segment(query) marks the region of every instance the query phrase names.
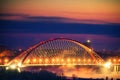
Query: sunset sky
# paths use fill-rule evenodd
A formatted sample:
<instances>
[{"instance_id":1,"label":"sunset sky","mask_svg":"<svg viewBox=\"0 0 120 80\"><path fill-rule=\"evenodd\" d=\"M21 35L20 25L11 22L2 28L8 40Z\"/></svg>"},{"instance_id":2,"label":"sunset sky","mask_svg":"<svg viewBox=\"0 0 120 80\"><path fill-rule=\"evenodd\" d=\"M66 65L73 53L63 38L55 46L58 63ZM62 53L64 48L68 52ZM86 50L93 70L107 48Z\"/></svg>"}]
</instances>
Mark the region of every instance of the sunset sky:
<instances>
[{"instance_id":1,"label":"sunset sky","mask_svg":"<svg viewBox=\"0 0 120 80\"><path fill-rule=\"evenodd\" d=\"M38 43L43 40L48 40L46 39L62 37L73 39L81 42L83 42L89 39L92 41L93 48L96 50L100 50L104 49L109 50L116 50L120 49L120 0L1 0L0 3L0 45L5 45L9 47L9 48L16 49L21 48L26 49L31 46Z\"/></svg>"}]
</instances>

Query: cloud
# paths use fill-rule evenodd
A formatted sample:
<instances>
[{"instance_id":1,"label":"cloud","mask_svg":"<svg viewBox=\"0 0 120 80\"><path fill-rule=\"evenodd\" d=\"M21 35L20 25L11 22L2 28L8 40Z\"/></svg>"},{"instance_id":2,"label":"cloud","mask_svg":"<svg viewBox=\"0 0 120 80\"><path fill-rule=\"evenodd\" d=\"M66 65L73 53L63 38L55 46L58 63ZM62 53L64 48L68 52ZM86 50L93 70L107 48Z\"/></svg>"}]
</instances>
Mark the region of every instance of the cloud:
<instances>
[{"instance_id":1,"label":"cloud","mask_svg":"<svg viewBox=\"0 0 120 80\"><path fill-rule=\"evenodd\" d=\"M24 46L21 44L26 44L26 47L31 46L30 44L34 45L36 41L37 42L38 42L42 40L46 40L52 37L53 38L59 37L63 37L77 40L82 41L84 41L88 39L93 39L93 42L96 43L92 45L95 46L97 45L97 47L96 49L108 48L111 49L116 49L118 48L120 43L119 44L120 38L119 40L120 34L120 24L108 24L110 23L103 24L103 23L101 24L102 20L101 22L96 20L78 20L70 18L55 16L33 16L22 14L0 14L0 25L1 25L0 30L0 37L2 37L1 41L0 39L0 44L2 44L4 43L8 45L9 44L13 46L11 47L15 47L15 45L17 45ZM95 23L100 22L99 24L91 24L95 22ZM14 45L11 43L15 43ZM5 17L7 18L4 19L4 17ZM3 17L2 20L1 17L2 17ZM10 19L11 16L11 21Z\"/></svg>"},{"instance_id":2,"label":"cloud","mask_svg":"<svg viewBox=\"0 0 120 80\"><path fill-rule=\"evenodd\" d=\"M24 20L26 16L27 16L29 15L21 14L6 14L8 13L4 14L1 13L0 16L0 20Z\"/></svg>"},{"instance_id":3,"label":"cloud","mask_svg":"<svg viewBox=\"0 0 120 80\"><path fill-rule=\"evenodd\" d=\"M22 21L20 20L24 21L28 21L43 22L47 22L62 23L78 23L93 24L111 24L111 23L104 21L100 20L88 19L81 19L69 18L65 17L53 16L34 16L23 14L0 14L0 20L18 20Z\"/></svg>"},{"instance_id":4,"label":"cloud","mask_svg":"<svg viewBox=\"0 0 120 80\"><path fill-rule=\"evenodd\" d=\"M56 22L60 23L58 22L67 23L81 23L94 24L107 24L109 23L101 20L96 20L90 19L92 20L88 19L82 19L84 20L80 19L77 19L64 17L50 16L28 16L27 18L31 20L40 21L52 22Z\"/></svg>"},{"instance_id":5,"label":"cloud","mask_svg":"<svg viewBox=\"0 0 120 80\"><path fill-rule=\"evenodd\" d=\"M79 34L77 33L82 34L104 34L114 36L120 36L120 31L119 33L120 26L119 28L120 24L109 23L104 21L99 20L85 19L81 20L83 19L77 19L64 17L54 16L33 16L25 14L20 14L4 13L2 14L1 12L0 17L0 25L1 25L0 29L0 33L11 33L15 32L20 33L72 33ZM83 14L85 14L84 12Z\"/></svg>"},{"instance_id":6,"label":"cloud","mask_svg":"<svg viewBox=\"0 0 120 80\"><path fill-rule=\"evenodd\" d=\"M2 14L1 12L0 16L24 16L22 17L26 16L28 15L22 14L14 14L10 13L8 14L6 13Z\"/></svg>"},{"instance_id":7,"label":"cloud","mask_svg":"<svg viewBox=\"0 0 120 80\"><path fill-rule=\"evenodd\" d=\"M3 25L0 28L0 33L29 33L59 33L76 34L101 34L113 36L120 36L120 30L119 32L120 26L119 28L120 24L110 24L108 23L104 24L100 24L103 21L99 22L101 21L93 20L79 20L68 18L61 17L49 16L33 16L17 14L16 15L14 14L1 14L0 17L2 16L3 17L7 17L4 19L0 19L0 25ZM91 23L94 22L92 23L96 22L94 23L100 22L99 24L93 24ZM11 17L11 20L8 19Z\"/></svg>"}]
</instances>

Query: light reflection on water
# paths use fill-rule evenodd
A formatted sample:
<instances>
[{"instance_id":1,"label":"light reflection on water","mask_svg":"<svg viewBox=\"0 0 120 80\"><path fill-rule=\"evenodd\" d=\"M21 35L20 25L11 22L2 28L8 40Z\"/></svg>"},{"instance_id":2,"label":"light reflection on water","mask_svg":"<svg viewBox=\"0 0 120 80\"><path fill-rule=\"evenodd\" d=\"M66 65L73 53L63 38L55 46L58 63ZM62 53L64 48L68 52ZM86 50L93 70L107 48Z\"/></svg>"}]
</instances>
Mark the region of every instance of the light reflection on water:
<instances>
[{"instance_id":1,"label":"light reflection on water","mask_svg":"<svg viewBox=\"0 0 120 80\"><path fill-rule=\"evenodd\" d=\"M90 66L85 67L83 66L79 67L73 66L59 66L55 67L57 66L54 66L50 67L31 67L27 68L29 67L22 69L23 70L35 72L42 71L40 70L45 70L55 73L60 76L64 76L62 75L69 77L73 77L74 74L75 77L86 78L106 78L107 75L109 78L115 78L113 79L118 78L120 78L120 72L114 72L109 70L102 67L103 68L99 67L95 66L96 67Z\"/></svg>"}]
</instances>

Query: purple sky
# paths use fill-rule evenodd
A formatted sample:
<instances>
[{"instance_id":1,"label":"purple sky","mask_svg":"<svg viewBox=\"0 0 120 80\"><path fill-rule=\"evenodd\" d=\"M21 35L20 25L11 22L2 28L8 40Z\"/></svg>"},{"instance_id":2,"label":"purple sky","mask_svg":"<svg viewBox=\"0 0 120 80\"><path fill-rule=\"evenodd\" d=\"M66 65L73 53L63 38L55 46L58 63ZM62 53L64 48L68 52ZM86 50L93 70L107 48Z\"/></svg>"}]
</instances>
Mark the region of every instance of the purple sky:
<instances>
[{"instance_id":1,"label":"purple sky","mask_svg":"<svg viewBox=\"0 0 120 80\"><path fill-rule=\"evenodd\" d=\"M109 50L119 50L120 48L120 12L119 7L120 7L119 3L120 1L118 0L91 0L93 1L87 0L29 0L19 0L21 1L15 0L2 0L0 3L0 45L4 45L12 49L16 49L20 48L27 49L27 48L36 44L43 40L47 40L51 38L57 38L61 37L68 38L82 42L85 42L89 38L92 42L93 48L96 50L100 50L104 49Z\"/></svg>"}]
</instances>

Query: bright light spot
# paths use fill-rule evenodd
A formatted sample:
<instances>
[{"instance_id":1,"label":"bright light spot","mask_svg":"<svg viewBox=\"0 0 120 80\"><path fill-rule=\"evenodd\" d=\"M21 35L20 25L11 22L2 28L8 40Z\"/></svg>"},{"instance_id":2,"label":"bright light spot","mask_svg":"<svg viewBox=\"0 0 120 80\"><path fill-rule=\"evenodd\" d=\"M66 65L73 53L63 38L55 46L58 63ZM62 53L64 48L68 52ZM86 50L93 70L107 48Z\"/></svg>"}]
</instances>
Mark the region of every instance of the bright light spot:
<instances>
[{"instance_id":1,"label":"bright light spot","mask_svg":"<svg viewBox=\"0 0 120 80\"><path fill-rule=\"evenodd\" d=\"M89 49L90 52L93 50Z\"/></svg>"},{"instance_id":2,"label":"bright light spot","mask_svg":"<svg viewBox=\"0 0 120 80\"><path fill-rule=\"evenodd\" d=\"M102 62L102 60L98 60L100 61L97 63L101 64Z\"/></svg>"},{"instance_id":3,"label":"bright light spot","mask_svg":"<svg viewBox=\"0 0 120 80\"><path fill-rule=\"evenodd\" d=\"M48 62L50 60L46 59L45 58L45 62Z\"/></svg>"},{"instance_id":4,"label":"bright light spot","mask_svg":"<svg viewBox=\"0 0 120 80\"><path fill-rule=\"evenodd\" d=\"M94 62L96 62L95 58L93 61Z\"/></svg>"},{"instance_id":5,"label":"bright light spot","mask_svg":"<svg viewBox=\"0 0 120 80\"><path fill-rule=\"evenodd\" d=\"M26 63L28 64L30 61L30 59L28 59Z\"/></svg>"},{"instance_id":6,"label":"bright light spot","mask_svg":"<svg viewBox=\"0 0 120 80\"><path fill-rule=\"evenodd\" d=\"M86 62L86 59L82 60L85 62Z\"/></svg>"},{"instance_id":7,"label":"bright light spot","mask_svg":"<svg viewBox=\"0 0 120 80\"><path fill-rule=\"evenodd\" d=\"M19 50L21 53L22 49L21 48L17 50Z\"/></svg>"},{"instance_id":8,"label":"bright light spot","mask_svg":"<svg viewBox=\"0 0 120 80\"><path fill-rule=\"evenodd\" d=\"M52 59L52 63L53 62L56 60Z\"/></svg>"},{"instance_id":9,"label":"bright light spot","mask_svg":"<svg viewBox=\"0 0 120 80\"><path fill-rule=\"evenodd\" d=\"M120 58L118 61L120 62Z\"/></svg>"},{"instance_id":10,"label":"bright light spot","mask_svg":"<svg viewBox=\"0 0 120 80\"><path fill-rule=\"evenodd\" d=\"M64 60L65 59L61 59L62 63Z\"/></svg>"},{"instance_id":11,"label":"bright light spot","mask_svg":"<svg viewBox=\"0 0 120 80\"><path fill-rule=\"evenodd\" d=\"M113 59L114 62L116 62L116 59Z\"/></svg>"},{"instance_id":12,"label":"bright light spot","mask_svg":"<svg viewBox=\"0 0 120 80\"><path fill-rule=\"evenodd\" d=\"M88 40L86 41L89 43L92 41Z\"/></svg>"},{"instance_id":13,"label":"bright light spot","mask_svg":"<svg viewBox=\"0 0 120 80\"><path fill-rule=\"evenodd\" d=\"M73 63L74 62L77 60L73 59Z\"/></svg>"},{"instance_id":14,"label":"bright light spot","mask_svg":"<svg viewBox=\"0 0 120 80\"><path fill-rule=\"evenodd\" d=\"M89 62L92 60L88 59L88 63Z\"/></svg>"},{"instance_id":15,"label":"bright light spot","mask_svg":"<svg viewBox=\"0 0 120 80\"><path fill-rule=\"evenodd\" d=\"M36 62L36 59L33 59L33 62Z\"/></svg>"},{"instance_id":16,"label":"bright light spot","mask_svg":"<svg viewBox=\"0 0 120 80\"><path fill-rule=\"evenodd\" d=\"M56 60L58 63L59 59L59 58L57 58Z\"/></svg>"},{"instance_id":17,"label":"bright light spot","mask_svg":"<svg viewBox=\"0 0 120 80\"><path fill-rule=\"evenodd\" d=\"M18 62L17 58L16 60L15 58L14 62Z\"/></svg>"},{"instance_id":18,"label":"bright light spot","mask_svg":"<svg viewBox=\"0 0 120 80\"><path fill-rule=\"evenodd\" d=\"M10 65L11 70L12 69L16 69L16 65Z\"/></svg>"},{"instance_id":19,"label":"bright light spot","mask_svg":"<svg viewBox=\"0 0 120 80\"><path fill-rule=\"evenodd\" d=\"M110 62L111 62L111 59L107 60Z\"/></svg>"},{"instance_id":20,"label":"bright light spot","mask_svg":"<svg viewBox=\"0 0 120 80\"><path fill-rule=\"evenodd\" d=\"M20 63L18 63L18 66L21 67L23 65Z\"/></svg>"},{"instance_id":21,"label":"bright light spot","mask_svg":"<svg viewBox=\"0 0 120 80\"><path fill-rule=\"evenodd\" d=\"M6 63L10 60L7 59L5 59L4 62Z\"/></svg>"},{"instance_id":22,"label":"bright light spot","mask_svg":"<svg viewBox=\"0 0 120 80\"><path fill-rule=\"evenodd\" d=\"M79 62L82 60L78 59L78 63Z\"/></svg>"},{"instance_id":23,"label":"bright light spot","mask_svg":"<svg viewBox=\"0 0 120 80\"><path fill-rule=\"evenodd\" d=\"M39 62L42 62L42 59L39 59Z\"/></svg>"},{"instance_id":24,"label":"bright light spot","mask_svg":"<svg viewBox=\"0 0 120 80\"><path fill-rule=\"evenodd\" d=\"M111 65L111 62L107 62L104 64L104 68L105 67L109 69Z\"/></svg>"},{"instance_id":25,"label":"bright light spot","mask_svg":"<svg viewBox=\"0 0 120 80\"><path fill-rule=\"evenodd\" d=\"M1 58L0 60L0 64L2 62Z\"/></svg>"},{"instance_id":26,"label":"bright light spot","mask_svg":"<svg viewBox=\"0 0 120 80\"><path fill-rule=\"evenodd\" d=\"M21 72L20 68L16 69L19 71L17 72Z\"/></svg>"},{"instance_id":27,"label":"bright light spot","mask_svg":"<svg viewBox=\"0 0 120 80\"><path fill-rule=\"evenodd\" d=\"M70 59L68 57L67 62L70 62Z\"/></svg>"},{"instance_id":28,"label":"bright light spot","mask_svg":"<svg viewBox=\"0 0 120 80\"><path fill-rule=\"evenodd\" d=\"M6 67L6 70L10 69L8 68L10 67Z\"/></svg>"}]
</instances>

